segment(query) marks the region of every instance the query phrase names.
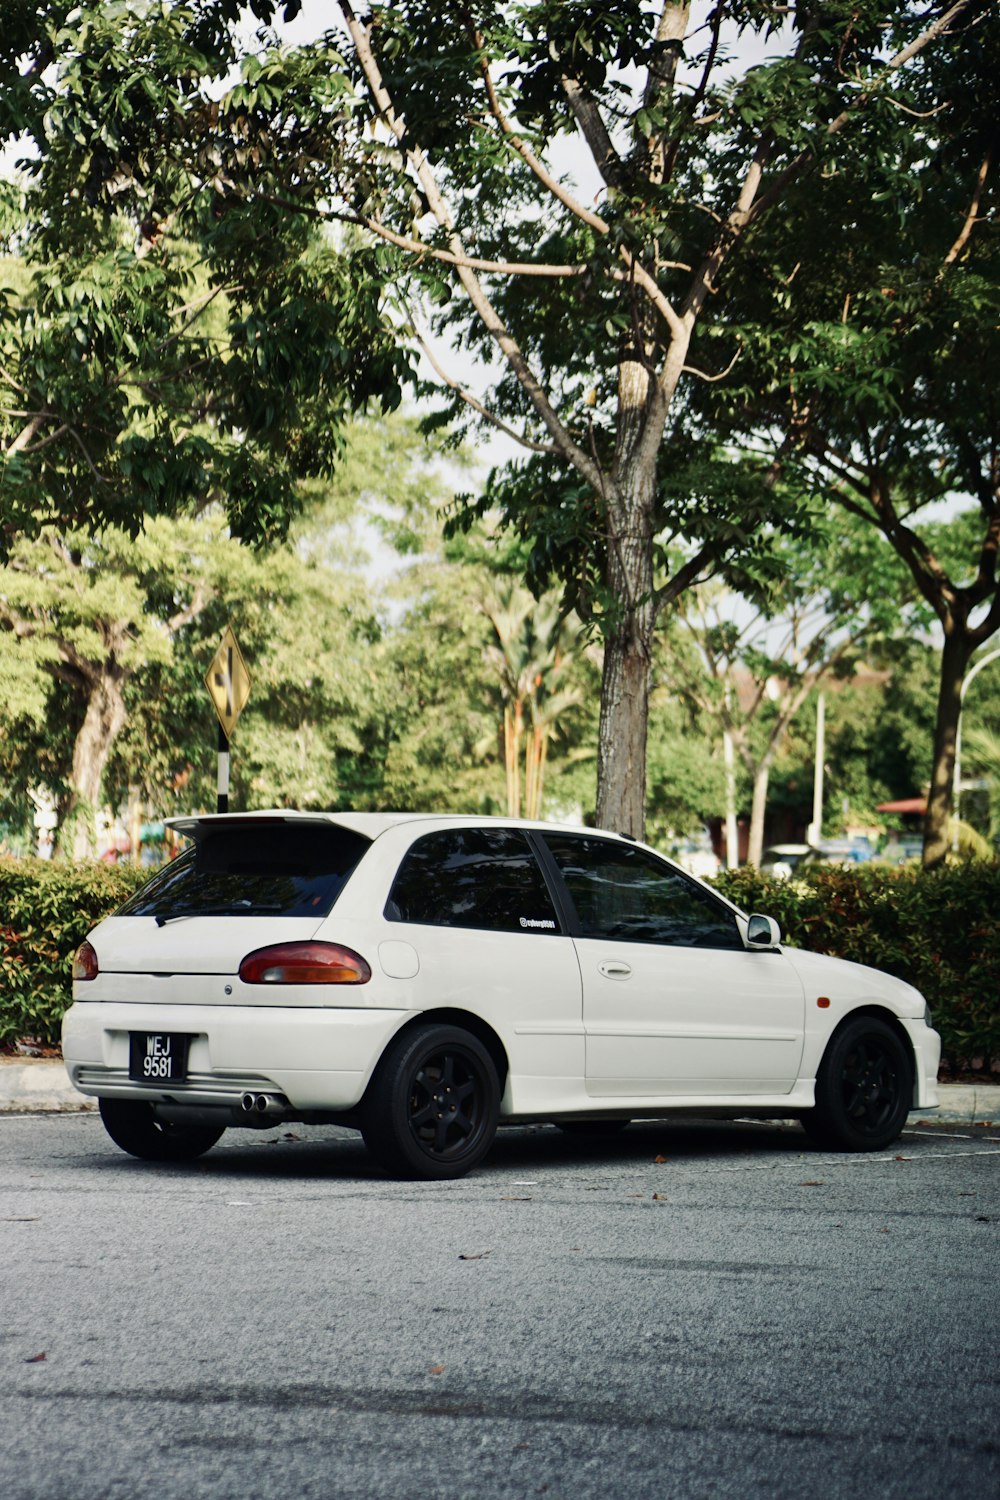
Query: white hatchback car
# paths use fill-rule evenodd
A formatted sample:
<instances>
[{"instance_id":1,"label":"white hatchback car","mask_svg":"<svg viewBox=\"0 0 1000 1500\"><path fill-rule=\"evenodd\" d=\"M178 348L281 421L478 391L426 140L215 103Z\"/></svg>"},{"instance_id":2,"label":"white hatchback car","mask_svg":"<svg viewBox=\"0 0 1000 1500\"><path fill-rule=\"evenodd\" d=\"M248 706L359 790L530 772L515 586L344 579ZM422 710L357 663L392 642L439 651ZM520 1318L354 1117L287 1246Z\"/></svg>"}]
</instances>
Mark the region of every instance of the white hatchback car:
<instances>
[{"instance_id":1,"label":"white hatchback car","mask_svg":"<svg viewBox=\"0 0 1000 1500\"><path fill-rule=\"evenodd\" d=\"M483 1160L500 1121L551 1121L571 1129L618 1128L633 1118L687 1113L800 1118L811 1136L830 1149L881 1150L897 1137L911 1108L935 1106L940 1043L922 996L906 983L866 967L782 946L774 920L744 913L652 850L620 835L509 820L400 814L271 812L174 820L193 844L91 933L74 961L74 1002L64 1019L63 1050L70 1077L81 1092L97 1096L105 1127L119 1146L142 1159L179 1161L208 1151L227 1126L334 1122L359 1128L371 1153L391 1172L434 1178L458 1177Z\"/></svg>"}]
</instances>

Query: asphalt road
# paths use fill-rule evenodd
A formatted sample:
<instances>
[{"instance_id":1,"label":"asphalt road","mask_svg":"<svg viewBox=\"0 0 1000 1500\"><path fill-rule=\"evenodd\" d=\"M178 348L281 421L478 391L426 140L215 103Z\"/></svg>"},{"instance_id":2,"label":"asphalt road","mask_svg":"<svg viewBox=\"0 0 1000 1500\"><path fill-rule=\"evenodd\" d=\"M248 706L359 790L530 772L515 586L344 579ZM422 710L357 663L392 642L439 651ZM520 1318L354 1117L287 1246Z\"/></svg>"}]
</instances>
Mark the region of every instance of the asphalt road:
<instances>
[{"instance_id":1,"label":"asphalt road","mask_svg":"<svg viewBox=\"0 0 1000 1500\"><path fill-rule=\"evenodd\" d=\"M92 1114L0 1118L0 1493L8 1500L366 1500L461 1500L545 1496L550 1500L697 1500L702 1497L916 1500L985 1500L1000 1493L1000 1431L997 1251L1000 1234L1000 1130L917 1129L880 1157L836 1157L811 1151L796 1127L680 1123L635 1126L613 1142L589 1143L543 1128L503 1131L486 1168L453 1185L390 1183L371 1168L358 1138L340 1130L233 1132L194 1166L153 1168L115 1149Z\"/></svg>"}]
</instances>

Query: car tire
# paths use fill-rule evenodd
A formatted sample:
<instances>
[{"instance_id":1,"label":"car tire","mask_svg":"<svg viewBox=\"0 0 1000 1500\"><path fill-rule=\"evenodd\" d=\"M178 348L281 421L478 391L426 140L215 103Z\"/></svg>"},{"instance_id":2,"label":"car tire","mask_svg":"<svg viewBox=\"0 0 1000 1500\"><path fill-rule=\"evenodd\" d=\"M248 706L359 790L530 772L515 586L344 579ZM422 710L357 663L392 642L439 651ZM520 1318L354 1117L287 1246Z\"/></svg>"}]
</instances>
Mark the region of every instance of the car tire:
<instances>
[{"instance_id":1,"label":"car tire","mask_svg":"<svg viewBox=\"0 0 1000 1500\"><path fill-rule=\"evenodd\" d=\"M102 1121L109 1136L125 1152L143 1160L166 1162L192 1161L216 1145L226 1127L184 1125L156 1120L152 1103L139 1100L101 1098L98 1102Z\"/></svg>"},{"instance_id":2,"label":"car tire","mask_svg":"<svg viewBox=\"0 0 1000 1500\"><path fill-rule=\"evenodd\" d=\"M401 1034L387 1050L371 1083L361 1114L361 1131L369 1152L386 1170L395 1175L438 1180L458 1178L473 1169L485 1157L494 1140L499 1115L500 1089L497 1071L489 1052L473 1035L458 1027L427 1024Z\"/></svg>"},{"instance_id":3,"label":"car tire","mask_svg":"<svg viewBox=\"0 0 1000 1500\"><path fill-rule=\"evenodd\" d=\"M912 1105L913 1083L912 1063L906 1045L891 1026L875 1017L864 1016L848 1022L833 1037L825 1053L816 1079L815 1108L801 1119L809 1138L827 1149L856 1152L883 1150L899 1137Z\"/></svg>"}]
</instances>

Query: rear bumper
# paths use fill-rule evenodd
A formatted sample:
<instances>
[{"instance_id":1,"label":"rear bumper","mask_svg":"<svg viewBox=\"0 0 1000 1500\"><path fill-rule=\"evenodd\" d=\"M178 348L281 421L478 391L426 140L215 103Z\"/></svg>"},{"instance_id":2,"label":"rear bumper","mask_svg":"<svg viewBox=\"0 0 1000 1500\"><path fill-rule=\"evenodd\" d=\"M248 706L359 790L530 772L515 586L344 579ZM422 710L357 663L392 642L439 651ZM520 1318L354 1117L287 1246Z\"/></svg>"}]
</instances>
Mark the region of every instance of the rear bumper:
<instances>
[{"instance_id":1,"label":"rear bumper","mask_svg":"<svg viewBox=\"0 0 1000 1500\"><path fill-rule=\"evenodd\" d=\"M356 1106L387 1043L411 1013L401 1010L332 1008L328 1010L264 1007L133 1004L76 1002L64 1016L63 1053L70 1080L82 1093L99 1097L144 1099L154 1102L205 1108L238 1107L244 1092L272 1092L283 1095L295 1111L344 1111ZM177 1032L190 1037L187 1075L183 1083L140 1083L129 1079L129 1032Z\"/></svg>"}]
</instances>

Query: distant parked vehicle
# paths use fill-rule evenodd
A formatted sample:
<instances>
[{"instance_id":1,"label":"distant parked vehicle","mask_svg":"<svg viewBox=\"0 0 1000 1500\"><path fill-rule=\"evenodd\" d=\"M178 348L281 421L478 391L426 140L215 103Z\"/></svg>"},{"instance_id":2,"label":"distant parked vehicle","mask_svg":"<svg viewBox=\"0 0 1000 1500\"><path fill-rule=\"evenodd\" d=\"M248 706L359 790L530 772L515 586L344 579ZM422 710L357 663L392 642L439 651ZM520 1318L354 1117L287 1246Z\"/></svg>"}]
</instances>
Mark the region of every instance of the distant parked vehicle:
<instances>
[{"instance_id":1,"label":"distant parked vehicle","mask_svg":"<svg viewBox=\"0 0 1000 1500\"><path fill-rule=\"evenodd\" d=\"M684 840L673 850L673 859L684 870L700 879L710 879L720 872L720 860L712 848L707 831L703 837L692 837Z\"/></svg>"},{"instance_id":2,"label":"distant parked vehicle","mask_svg":"<svg viewBox=\"0 0 1000 1500\"><path fill-rule=\"evenodd\" d=\"M307 814L279 812L174 820L193 844L89 935L74 961L74 1003L65 1017L62 1048L71 1079L82 1092L97 1096L105 1128L122 1150L148 1160L181 1161L209 1151L228 1126L338 1123L359 1129L373 1156L391 1172L430 1178L458 1178L484 1159L500 1121L551 1121L567 1129L623 1127L631 1118L707 1110L716 1115L800 1118L811 1136L833 1150L878 1151L897 1137L911 1108L935 1105L940 1043L922 996L908 984L869 968L782 946L774 919L745 913L656 852L624 836L497 819L366 813Z\"/></svg>"},{"instance_id":3,"label":"distant parked vehicle","mask_svg":"<svg viewBox=\"0 0 1000 1500\"><path fill-rule=\"evenodd\" d=\"M802 843L784 843L770 846L764 850L760 866L761 872L779 879L790 878L801 867L818 861L817 851L813 846Z\"/></svg>"},{"instance_id":4,"label":"distant parked vehicle","mask_svg":"<svg viewBox=\"0 0 1000 1500\"><path fill-rule=\"evenodd\" d=\"M816 846L805 843L789 843L772 845L765 849L760 866L762 872L778 879L789 878L809 867L820 864L848 867L868 862L874 857L870 845L847 840L836 840Z\"/></svg>"}]
</instances>

